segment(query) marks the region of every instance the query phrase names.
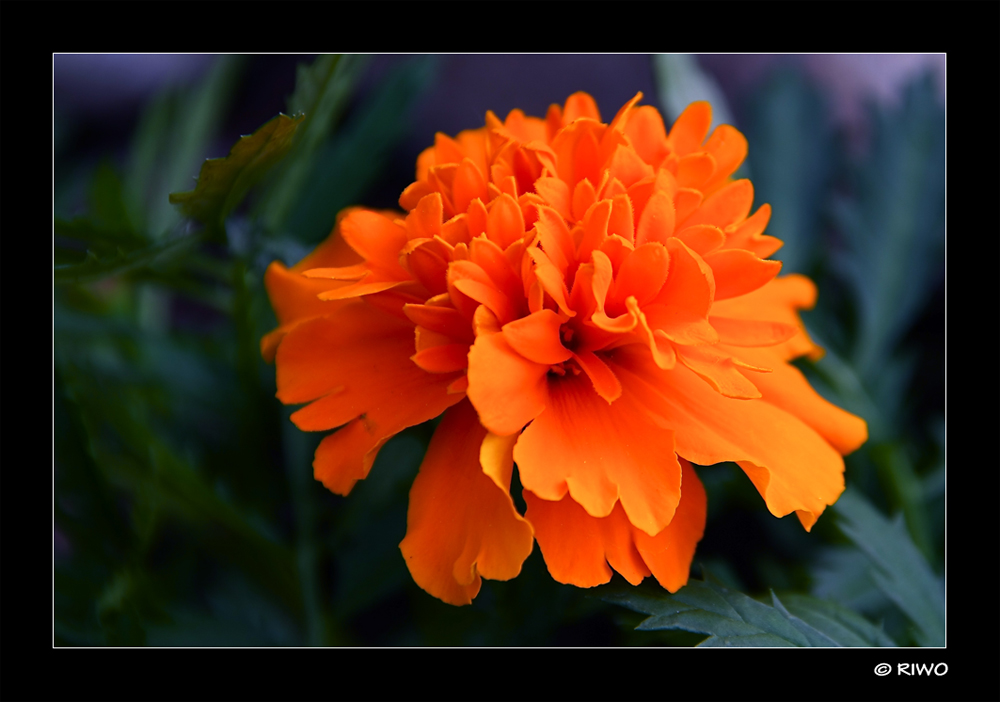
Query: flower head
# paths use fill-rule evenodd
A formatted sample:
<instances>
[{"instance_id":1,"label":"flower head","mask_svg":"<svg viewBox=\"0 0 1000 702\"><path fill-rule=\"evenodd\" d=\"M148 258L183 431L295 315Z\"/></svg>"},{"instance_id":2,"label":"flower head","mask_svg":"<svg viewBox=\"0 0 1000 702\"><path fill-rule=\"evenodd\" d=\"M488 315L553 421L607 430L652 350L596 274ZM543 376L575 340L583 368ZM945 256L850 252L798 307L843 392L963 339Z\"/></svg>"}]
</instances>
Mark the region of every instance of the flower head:
<instances>
[{"instance_id":1,"label":"flower head","mask_svg":"<svg viewBox=\"0 0 1000 702\"><path fill-rule=\"evenodd\" d=\"M502 121L488 112L485 126L451 138L440 133L417 160L417 180L399 198L406 215L357 209L342 211L331 237L291 270L273 262L264 279L281 326L262 340L262 354L277 361L278 398L284 403L309 403L291 416L303 431L337 430L322 440L314 458L315 477L344 496L369 472L379 448L398 431L443 414L411 491L406 535L400 546L413 578L429 593L453 604L470 603L484 578L504 580L517 576L536 539L553 578L587 588L610 580L612 568L634 585L650 574L672 592L684 585L706 515L706 494L692 465L736 461L777 517L795 512L807 531L843 490L843 459L868 438L865 422L821 399L789 360L823 353L807 336L796 312L815 303L815 286L802 275L777 276L782 264L767 259L782 243L763 233L771 211L765 204L752 214L753 185L731 177L746 155L746 140L725 124L709 135L710 105L693 103L667 131L657 110L632 99L606 125L590 95L576 93L541 120L514 110ZM515 463L528 509L520 515L509 493Z\"/></svg>"}]
</instances>

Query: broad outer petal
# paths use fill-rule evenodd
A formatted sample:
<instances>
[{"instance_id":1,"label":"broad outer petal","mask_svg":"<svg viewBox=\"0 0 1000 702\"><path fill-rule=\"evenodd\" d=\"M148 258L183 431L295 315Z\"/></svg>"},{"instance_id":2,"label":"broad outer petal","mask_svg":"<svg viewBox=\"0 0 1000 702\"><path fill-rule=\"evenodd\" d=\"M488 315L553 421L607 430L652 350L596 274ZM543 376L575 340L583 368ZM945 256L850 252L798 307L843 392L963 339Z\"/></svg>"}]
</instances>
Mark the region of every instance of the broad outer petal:
<instances>
[{"instance_id":1,"label":"broad outer petal","mask_svg":"<svg viewBox=\"0 0 1000 702\"><path fill-rule=\"evenodd\" d=\"M761 348L748 349L740 348L727 349L723 345L722 349L738 354L743 360L772 368L773 372L754 375L754 383L763 395L764 400L796 416L815 430L841 454L846 455L860 447L869 438L866 421L840 408L821 397L797 368L783 361L769 349Z\"/></svg>"},{"instance_id":2,"label":"broad outer petal","mask_svg":"<svg viewBox=\"0 0 1000 702\"><path fill-rule=\"evenodd\" d=\"M290 331L277 350L278 397L286 403L314 402L293 414L292 419L303 430L324 430L347 424L343 429L324 439L317 450L314 465L315 476L334 492L347 494L356 481L365 477L381 444L404 428L429 420L462 399L462 394L448 394L447 386L457 378L457 374L431 374L420 369L409 358L413 351L413 325L382 312L361 301L355 301L333 314L304 322Z\"/></svg>"},{"instance_id":3,"label":"broad outer petal","mask_svg":"<svg viewBox=\"0 0 1000 702\"><path fill-rule=\"evenodd\" d=\"M681 458L683 475L681 500L669 525L655 536L650 536L630 523L620 503L616 504L611 514L603 518L592 517L567 494L561 501L545 501L525 489L523 494L528 507L525 517L530 521L550 573L556 581L581 587L592 587L610 581L612 568L634 585L638 585L644 577L653 574L663 587L674 593L686 583L696 546L703 534L706 517L706 493L692 466Z\"/></svg>"},{"instance_id":4,"label":"broad outer petal","mask_svg":"<svg viewBox=\"0 0 1000 702\"><path fill-rule=\"evenodd\" d=\"M469 604L479 591L482 577L499 580L507 580L517 576L533 545L533 533L530 524L519 515L507 490L501 489L480 467L480 447L488 432L480 424L475 410L469 402L463 402L448 410L435 433L410 493L406 536L399 545L414 581L433 596L453 605Z\"/></svg>"},{"instance_id":5,"label":"broad outer petal","mask_svg":"<svg viewBox=\"0 0 1000 702\"><path fill-rule=\"evenodd\" d=\"M545 500L560 500L568 492L594 517L606 517L619 499L631 522L651 535L658 533L670 522L680 496L680 468L674 453L674 440L671 432L655 426L630 404L619 401L610 404L597 394L586 374L550 379L548 405L522 433L514 449L514 454L523 486Z\"/></svg>"},{"instance_id":6,"label":"broad outer petal","mask_svg":"<svg viewBox=\"0 0 1000 702\"><path fill-rule=\"evenodd\" d=\"M624 392L641 401L662 424L676 432L676 449L678 454L697 464L706 465L727 461L739 462L764 498L769 510L778 518L797 511L807 530L827 506L833 504L844 489L842 457L822 436L804 422L788 412L763 400L742 400L723 397L698 378L692 371L679 364L669 371L659 370L648 356L625 347L612 357L612 366L622 383Z\"/></svg>"}]
</instances>

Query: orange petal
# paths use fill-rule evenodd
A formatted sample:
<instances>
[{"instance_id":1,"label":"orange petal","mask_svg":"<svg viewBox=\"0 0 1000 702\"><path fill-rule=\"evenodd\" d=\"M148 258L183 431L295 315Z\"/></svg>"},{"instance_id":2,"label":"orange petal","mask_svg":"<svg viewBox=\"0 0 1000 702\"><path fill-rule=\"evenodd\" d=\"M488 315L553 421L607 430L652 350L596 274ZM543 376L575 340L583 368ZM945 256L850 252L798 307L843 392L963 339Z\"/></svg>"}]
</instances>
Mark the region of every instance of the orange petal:
<instances>
[{"instance_id":1,"label":"orange petal","mask_svg":"<svg viewBox=\"0 0 1000 702\"><path fill-rule=\"evenodd\" d=\"M749 180L743 179L729 184L710 196L687 219L677 221L683 221L685 226L692 226L698 224L710 224L723 229L733 224L743 221L749 213L753 202L753 186Z\"/></svg>"},{"instance_id":2,"label":"orange petal","mask_svg":"<svg viewBox=\"0 0 1000 702\"><path fill-rule=\"evenodd\" d=\"M514 318L515 309L506 295L498 289L487 273L478 265L470 261L455 261L449 266L447 276L449 288L453 288L469 298L488 307L495 314L502 324Z\"/></svg>"},{"instance_id":3,"label":"orange petal","mask_svg":"<svg viewBox=\"0 0 1000 702\"><path fill-rule=\"evenodd\" d=\"M592 516L603 517L610 513L619 498L631 522L648 533L656 534L670 522L680 496L680 468L675 458L672 433L658 429L630 406L617 402L610 405L595 393L590 382L580 376L568 375L549 380L549 399L546 407L524 431L515 446L514 454L523 486L543 499L560 500L568 491Z\"/></svg>"},{"instance_id":4,"label":"orange petal","mask_svg":"<svg viewBox=\"0 0 1000 702\"><path fill-rule=\"evenodd\" d=\"M747 153L747 140L740 132L730 125L720 125L713 132L704 146L704 150L713 156L716 164L715 172L710 181L705 184L705 188L710 188L722 182L736 170L746 157Z\"/></svg>"},{"instance_id":5,"label":"orange petal","mask_svg":"<svg viewBox=\"0 0 1000 702\"><path fill-rule=\"evenodd\" d=\"M612 234L620 236L633 244L635 240L635 230L632 204L627 194L620 194L613 197L611 210L606 229L608 234Z\"/></svg>"},{"instance_id":6,"label":"orange petal","mask_svg":"<svg viewBox=\"0 0 1000 702\"><path fill-rule=\"evenodd\" d=\"M441 193L434 192L421 199L405 220L409 239L432 239L440 234L443 217L443 201Z\"/></svg>"},{"instance_id":7,"label":"orange petal","mask_svg":"<svg viewBox=\"0 0 1000 702\"><path fill-rule=\"evenodd\" d=\"M771 346L786 341L794 336L799 331L794 325L765 321L733 319L713 315L709 317L709 321L718 333L720 342L742 347Z\"/></svg>"},{"instance_id":8,"label":"orange petal","mask_svg":"<svg viewBox=\"0 0 1000 702\"><path fill-rule=\"evenodd\" d=\"M667 250L670 256L670 268L666 282L655 300L655 304L646 306L644 310L653 328L663 330L670 339L678 343L710 343L717 340L717 335L707 323L707 315L711 308L715 285L711 269L701 258L676 238L667 240Z\"/></svg>"},{"instance_id":9,"label":"orange petal","mask_svg":"<svg viewBox=\"0 0 1000 702\"><path fill-rule=\"evenodd\" d=\"M694 469L688 461L680 459L682 470L682 490L681 499L673 518L668 526L657 535L651 536L633 527L632 532L636 547L644 561L660 585L671 592L675 592L687 583L691 564L696 547L704 532L707 510L707 502L705 490Z\"/></svg>"},{"instance_id":10,"label":"orange petal","mask_svg":"<svg viewBox=\"0 0 1000 702\"><path fill-rule=\"evenodd\" d=\"M344 238L350 246L368 262L405 279L409 277L398 261L399 253L407 243L407 230L381 214L364 210L353 210L341 221L341 230Z\"/></svg>"},{"instance_id":11,"label":"orange petal","mask_svg":"<svg viewBox=\"0 0 1000 702\"><path fill-rule=\"evenodd\" d=\"M410 494L406 536L399 545L414 581L427 592L453 605L469 604L479 591L482 578L507 580L517 576L533 545L533 533L530 524L518 514L508 492L499 488L483 471L480 464L480 448L486 435L471 404L463 402L448 411L435 432Z\"/></svg>"},{"instance_id":12,"label":"orange petal","mask_svg":"<svg viewBox=\"0 0 1000 702\"><path fill-rule=\"evenodd\" d=\"M726 241L726 235L718 227L711 225L695 225L686 227L675 233L674 236L683 242L692 250L703 256L721 247Z\"/></svg>"},{"instance_id":13,"label":"orange petal","mask_svg":"<svg viewBox=\"0 0 1000 702\"><path fill-rule=\"evenodd\" d=\"M738 370L731 356L711 346L688 346L678 345L675 352L682 363L697 374L715 390L726 397L742 399L754 399L762 396L757 387Z\"/></svg>"},{"instance_id":14,"label":"orange petal","mask_svg":"<svg viewBox=\"0 0 1000 702\"><path fill-rule=\"evenodd\" d=\"M676 361L676 353L667 332L655 326L656 319L654 316L652 324L644 311L640 310L635 298L631 297L625 303L637 323L636 334L649 349L655 363L662 369L668 369L673 367ZM647 309L655 311L663 306L655 305Z\"/></svg>"},{"instance_id":15,"label":"orange petal","mask_svg":"<svg viewBox=\"0 0 1000 702\"><path fill-rule=\"evenodd\" d=\"M486 237L480 237L472 241L469 247L470 261L481 268L487 275L494 285L507 299L512 305L516 313L522 313L524 308L522 297L523 292L522 281L518 272L512 264L505 251ZM508 248L516 259L516 248L522 246L521 242L515 242Z\"/></svg>"},{"instance_id":16,"label":"orange petal","mask_svg":"<svg viewBox=\"0 0 1000 702\"><path fill-rule=\"evenodd\" d=\"M636 245L640 245L650 242L657 242L663 244L673 235L676 215L674 205L670 198L665 192L657 191L650 196L640 218L636 233Z\"/></svg>"},{"instance_id":17,"label":"orange petal","mask_svg":"<svg viewBox=\"0 0 1000 702\"><path fill-rule=\"evenodd\" d=\"M648 105L635 107L631 114L625 128L625 132L639 156L647 163L654 166L658 166L666 156L668 149L666 142L666 131L659 111Z\"/></svg>"},{"instance_id":18,"label":"orange petal","mask_svg":"<svg viewBox=\"0 0 1000 702\"><path fill-rule=\"evenodd\" d=\"M298 323L319 316L332 313L345 303L323 301L318 298L319 294L331 288L345 285L344 283L321 279L311 279L288 269L278 261L271 263L264 275L264 284L278 320L281 326L262 340L262 354L269 363L273 360L278 344L287 332Z\"/></svg>"},{"instance_id":19,"label":"orange petal","mask_svg":"<svg viewBox=\"0 0 1000 702\"><path fill-rule=\"evenodd\" d=\"M455 174L452 190L453 203L457 212L466 213L470 204L474 199L487 200L488 192L486 181L483 175L472 159L464 158Z\"/></svg>"},{"instance_id":20,"label":"orange petal","mask_svg":"<svg viewBox=\"0 0 1000 702\"><path fill-rule=\"evenodd\" d=\"M679 159L676 174L677 182L680 187L702 189L714 173L716 168L715 160L711 154L700 152L690 154Z\"/></svg>"},{"instance_id":21,"label":"orange petal","mask_svg":"<svg viewBox=\"0 0 1000 702\"><path fill-rule=\"evenodd\" d=\"M755 376L754 382L763 395L763 399L799 418L815 430L840 453L846 455L860 447L868 438L867 424L863 419L843 410L824 399L815 391L800 371L790 364L778 361L768 349L739 349L740 354L745 360L761 364L769 364L774 369L772 373Z\"/></svg>"},{"instance_id":22,"label":"orange petal","mask_svg":"<svg viewBox=\"0 0 1000 702\"><path fill-rule=\"evenodd\" d=\"M450 373L465 369L468 364L467 357L469 349L469 344L447 344L424 349L410 357L416 365L428 373Z\"/></svg>"},{"instance_id":23,"label":"orange petal","mask_svg":"<svg viewBox=\"0 0 1000 702\"><path fill-rule=\"evenodd\" d=\"M423 179L424 175L419 173L418 167L418 180L406 187L398 200L400 207L408 211L412 210L422 198L434 191L430 184Z\"/></svg>"},{"instance_id":24,"label":"orange petal","mask_svg":"<svg viewBox=\"0 0 1000 702\"><path fill-rule=\"evenodd\" d=\"M708 465L725 461L738 461L764 498L770 512L779 517L798 511L814 521L828 505L833 504L843 490L843 459L817 432L795 416L763 400L739 400L724 397L710 388L685 366L679 365L669 372L658 369L647 356L626 346L614 351L611 364L623 385L623 392L641 400L661 424L675 429L678 454L697 464Z\"/></svg>"},{"instance_id":25,"label":"orange petal","mask_svg":"<svg viewBox=\"0 0 1000 702\"><path fill-rule=\"evenodd\" d=\"M370 431L363 418L358 417L333 434L327 436L322 440L317 448L313 462L314 478L335 494L347 496L358 481L366 478L380 449L392 435L381 436L382 432L374 429Z\"/></svg>"},{"instance_id":26,"label":"orange petal","mask_svg":"<svg viewBox=\"0 0 1000 702\"><path fill-rule=\"evenodd\" d=\"M625 146L618 146L614 153L608 166L609 177L619 180L626 188L644 178L655 174L653 168L648 164L632 149Z\"/></svg>"},{"instance_id":27,"label":"orange petal","mask_svg":"<svg viewBox=\"0 0 1000 702\"><path fill-rule=\"evenodd\" d=\"M573 357L590 378L597 393L610 404L620 397L622 390L621 385L611 368L597 355L592 351L581 349L573 353Z\"/></svg>"},{"instance_id":28,"label":"orange petal","mask_svg":"<svg viewBox=\"0 0 1000 702\"><path fill-rule=\"evenodd\" d=\"M548 365L560 363L572 357L573 353L563 346L560 337L561 318L551 310L545 309L506 324L502 328L505 340L518 353L533 362Z\"/></svg>"},{"instance_id":29,"label":"orange petal","mask_svg":"<svg viewBox=\"0 0 1000 702\"><path fill-rule=\"evenodd\" d=\"M582 223L582 235L576 254L576 260L581 261L589 260L592 251L599 248L608 235L610 221L615 205L607 200L596 203L589 208L585 214ZM629 210L629 218L631 215L630 208L627 204L627 196L624 196ZM623 218L623 213L618 212L619 219ZM619 224L619 228L625 228Z\"/></svg>"},{"instance_id":30,"label":"orange petal","mask_svg":"<svg viewBox=\"0 0 1000 702\"><path fill-rule=\"evenodd\" d=\"M681 223L684 227L691 226L694 222L687 222L688 218L698 209L703 200L703 194L698 190L687 188L683 188L678 190L674 196L674 204L676 211L676 222Z\"/></svg>"},{"instance_id":31,"label":"orange petal","mask_svg":"<svg viewBox=\"0 0 1000 702\"><path fill-rule=\"evenodd\" d=\"M487 219L486 231L487 237L503 249L507 248L510 244L524 236L525 232L524 220L519 206L516 199L505 193L492 202Z\"/></svg>"},{"instance_id":32,"label":"orange petal","mask_svg":"<svg viewBox=\"0 0 1000 702\"><path fill-rule=\"evenodd\" d=\"M600 122L600 113L595 101L589 94L579 91L568 97L562 111L563 125L569 124L579 118L583 117L595 120Z\"/></svg>"},{"instance_id":33,"label":"orange petal","mask_svg":"<svg viewBox=\"0 0 1000 702\"><path fill-rule=\"evenodd\" d=\"M771 206L765 203L751 216L739 224L734 226L727 235L725 248L736 248L747 249L760 258L766 258L776 252L784 244L780 239L762 234L769 221L771 213Z\"/></svg>"},{"instance_id":34,"label":"orange petal","mask_svg":"<svg viewBox=\"0 0 1000 702\"><path fill-rule=\"evenodd\" d=\"M532 523L539 546L551 575L556 581L581 587L591 587L608 582L612 576L608 564L633 585L637 585L652 572L661 586L674 593L687 583L695 549L703 534L706 518L707 503L704 488L691 465L681 458L683 488L680 502L671 523L657 535L651 536L631 525L619 502L607 518L593 518L568 495L559 501L546 501L525 490L523 494L528 507L526 518Z\"/></svg>"},{"instance_id":35,"label":"orange petal","mask_svg":"<svg viewBox=\"0 0 1000 702\"><path fill-rule=\"evenodd\" d=\"M394 280L381 278L377 275L369 273L361 280L351 284L322 292L318 296L320 300L345 300L385 291L408 282L404 280Z\"/></svg>"},{"instance_id":36,"label":"orange petal","mask_svg":"<svg viewBox=\"0 0 1000 702\"><path fill-rule=\"evenodd\" d=\"M571 234L562 216L553 208L542 206L538 208L539 217L536 226L540 243L548 258L564 277L569 267L569 262L575 258L575 245Z\"/></svg>"},{"instance_id":37,"label":"orange petal","mask_svg":"<svg viewBox=\"0 0 1000 702\"><path fill-rule=\"evenodd\" d=\"M584 178L577 183L574 189L571 206L573 219L577 221L582 220L596 201L596 192L589 178Z\"/></svg>"},{"instance_id":38,"label":"orange petal","mask_svg":"<svg viewBox=\"0 0 1000 702\"><path fill-rule=\"evenodd\" d=\"M380 364L385 364L387 370L400 370L413 365L403 361L413 353L413 325L376 311L361 300L342 306L331 315L310 320L289 332L279 349L277 357L277 397L286 404L308 402L331 392L336 388L359 383L380 383L384 376ZM343 424L349 417L338 422Z\"/></svg>"},{"instance_id":39,"label":"orange petal","mask_svg":"<svg viewBox=\"0 0 1000 702\"><path fill-rule=\"evenodd\" d=\"M696 151L700 151L711 124L711 105L707 102L702 101L692 103L684 110L674 123L667 138L673 150L681 156Z\"/></svg>"},{"instance_id":40,"label":"orange petal","mask_svg":"<svg viewBox=\"0 0 1000 702\"><path fill-rule=\"evenodd\" d=\"M400 412L421 413L421 408L435 406L431 398L435 397L443 403L436 412L453 403L443 397L445 388L454 377L430 375L408 360L414 350L412 326L370 309L364 311L368 316L386 318L396 325L369 326L352 334L344 333L352 327L346 315L338 314L304 323L290 332L279 347L277 357L278 398L287 404L314 401L291 416L298 428L308 431L320 431L334 428L366 413L373 422L379 416L393 417ZM411 425L404 423L386 436ZM411 402L420 405L409 408Z\"/></svg>"},{"instance_id":41,"label":"orange petal","mask_svg":"<svg viewBox=\"0 0 1000 702\"><path fill-rule=\"evenodd\" d=\"M552 264L544 252L538 248L529 250L531 258L535 263L534 273L541 285L557 304L562 312L569 316L575 316L575 311L570 308L568 302L569 293L563 275L556 266Z\"/></svg>"},{"instance_id":42,"label":"orange petal","mask_svg":"<svg viewBox=\"0 0 1000 702\"><path fill-rule=\"evenodd\" d=\"M637 585L650 573L634 544L629 523L620 504L616 504L611 514L604 518L591 517L569 494L554 502L542 499L525 489L523 494L527 507L526 517L532 525L550 575L558 582L579 587L592 587L606 583L612 578L612 572L609 563L633 585Z\"/></svg>"},{"instance_id":43,"label":"orange petal","mask_svg":"<svg viewBox=\"0 0 1000 702\"><path fill-rule=\"evenodd\" d=\"M721 300L746 294L764 286L780 272L782 262L759 259L753 253L740 249L726 249L709 254L704 259L712 268L716 285L715 300Z\"/></svg>"},{"instance_id":44,"label":"orange petal","mask_svg":"<svg viewBox=\"0 0 1000 702\"><path fill-rule=\"evenodd\" d=\"M601 157L598 141L592 129L585 129L578 139L576 143L572 158L573 174L571 182L574 186L582 180L586 179L593 183L599 182L600 176Z\"/></svg>"},{"instance_id":45,"label":"orange petal","mask_svg":"<svg viewBox=\"0 0 1000 702\"><path fill-rule=\"evenodd\" d=\"M404 313L413 323L444 335L458 341L474 342L474 336L467 320L454 308L438 306L411 304L406 304L404 308Z\"/></svg>"},{"instance_id":46,"label":"orange petal","mask_svg":"<svg viewBox=\"0 0 1000 702\"><path fill-rule=\"evenodd\" d=\"M568 185L560 179L555 177L544 177L538 179L535 183L536 192L543 197L548 204L567 220L572 219L571 204L571 197Z\"/></svg>"},{"instance_id":47,"label":"orange petal","mask_svg":"<svg viewBox=\"0 0 1000 702\"><path fill-rule=\"evenodd\" d=\"M549 365L532 362L519 354L509 345L503 334L479 335L469 353L469 398L478 411L483 425L495 434L503 436L515 433L545 409L548 399L547 377Z\"/></svg>"},{"instance_id":48,"label":"orange petal","mask_svg":"<svg viewBox=\"0 0 1000 702\"><path fill-rule=\"evenodd\" d=\"M667 277L669 264L669 256L665 247L658 243L653 242L640 245L625 258L619 270L609 298L623 308L625 300L630 296L634 296L640 306L652 300L660 291Z\"/></svg>"},{"instance_id":49,"label":"orange petal","mask_svg":"<svg viewBox=\"0 0 1000 702\"><path fill-rule=\"evenodd\" d=\"M323 439L317 449L313 465L315 478L336 494L347 495L356 482L367 477L379 450L389 438L406 428L432 419L449 407L463 399L463 394L449 393L448 386L454 375L440 375L428 374L410 363L410 367L425 383L421 386L411 384L397 388L393 392L371 396L367 405L368 409L339 430Z\"/></svg>"},{"instance_id":50,"label":"orange petal","mask_svg":"<svg viewBox=\"0 0 1000 702\"><path fill-rule=\"evenodd\" d=\"M787 341L770 349L785 360L808 354L813 359L821 357L823 351L810 340L797 313L801 309L810 309L816 303L816 285L804 276L794 274L775 279L757 290L741 296L716 302L712 309L712 314L733 319L775 322L794 325L800 332Z\"/></svg>"}]
</instances>

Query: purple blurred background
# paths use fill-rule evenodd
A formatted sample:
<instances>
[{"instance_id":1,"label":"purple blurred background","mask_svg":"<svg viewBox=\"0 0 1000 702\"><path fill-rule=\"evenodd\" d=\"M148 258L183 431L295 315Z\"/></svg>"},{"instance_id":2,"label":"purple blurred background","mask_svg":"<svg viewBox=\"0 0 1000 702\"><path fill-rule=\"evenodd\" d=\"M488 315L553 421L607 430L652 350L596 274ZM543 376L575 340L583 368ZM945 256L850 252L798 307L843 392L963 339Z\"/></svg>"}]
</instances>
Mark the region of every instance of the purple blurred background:
<instances>
[{"instance_id":1,"label":"purple blurred background","mask_svg":"<svg viewBox=\"0 0 1000 702\"><path fill-rule=\"evenodd\" d=\"M423 98L411 121L411 131L403 149L414 156L433 141L434 131L450 133L482 125L485 111L490 108L501 117L517 106L529 114L543 116L550 102L561 102L576 89L591 92L608 118L639 89L646 93L646 102L659 105L652 56L635 54L541 55L455 55L440 56L438 80ZM738 128L747 98L777 67L799 68L819 86L828 98L835 123L860 139L865 132L865 102L871 100L888 104L896 102L903 84L927 69L935 73L942 100L944 95L945 54L755 54L751 55L711 54L697 56L698 65L716 80L728 102ZM198 80L218 57L200 54L139 54L87 55L60 54L53 56L54 102L57 119L69 120L85 138L80 146L94 148L121 142L131 131L142 104L163 86L189 84ZM312 59L309 55L254 55L248 68L230 122L223 128L227 138L250 132L285 107L285 98L294 90L295 64ZM376 55L362 78L358 91L363 95L394 65L408 58L404 55Z\"/></svg>"}]
</instances>

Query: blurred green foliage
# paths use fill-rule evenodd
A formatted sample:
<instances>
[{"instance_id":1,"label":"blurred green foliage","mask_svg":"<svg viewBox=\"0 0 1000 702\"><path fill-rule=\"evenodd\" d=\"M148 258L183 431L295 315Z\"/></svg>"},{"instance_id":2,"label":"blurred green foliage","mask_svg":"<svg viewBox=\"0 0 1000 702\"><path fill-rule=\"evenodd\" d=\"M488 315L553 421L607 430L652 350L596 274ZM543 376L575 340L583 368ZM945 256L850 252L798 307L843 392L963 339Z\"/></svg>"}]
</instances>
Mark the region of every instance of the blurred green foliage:
<instances>
[{"instance_id":1,"label":"blurred green foliage","mask_svg":"<svg viewBox=\"0 0 1000 702\"><path fill-rule=\"evenodd\" d=\"M221 57L199 86L164 91L148 104L124 160L60 164L54 232L55 645L665 645L790 643L794 645L940 645L944 478L943 375L934 344L943 345L934 298L943 274L943 114L928 78L912 84L898 109L872 108L872 148L861 159L849 159L818 92L800 74L779 73L750 100L747 133L758 203L771 201L775 214L769 232L784 239L785 270L809 273L821 288L819 307L805 316L810 332L829 350L824 360L800 365L823 394L868 420L873 439L847 461L850 493L807 535L793 519L775 520L740 470L729 463L700 469L709 497L708 528L695 560L715 574L670 596L650 582L625 590L619 578L591 592L553 582L536 548L515 581L485 582L472 606L455 609L415 586L397 549L405 531L408 492L433 430L434 422L404 431L382 448L370 479L359 483L348 499L331 494L312 479L311 459L321 435L298 431L275 398L274 368L261 361L258 340L276 324L261 282L265 266L277 257L292 265L329 232L337 210L364 200L406 132L408 115L437 75L435 56L404 60L360 100L356 91L367 57L321 56L300 66L285 112L238 142L228 157L207 162L192 190L192 180L245 74L245 57ZM689 64L674 61L660 87L710 80L704 73L677 78ZM86 214L65 218L73 193L86 193Z\"/></svg>"}]
</instances>

